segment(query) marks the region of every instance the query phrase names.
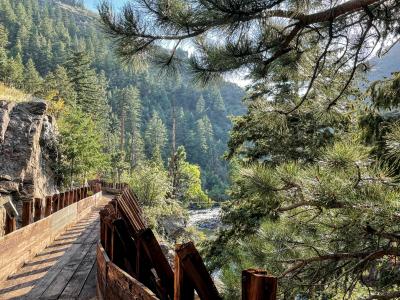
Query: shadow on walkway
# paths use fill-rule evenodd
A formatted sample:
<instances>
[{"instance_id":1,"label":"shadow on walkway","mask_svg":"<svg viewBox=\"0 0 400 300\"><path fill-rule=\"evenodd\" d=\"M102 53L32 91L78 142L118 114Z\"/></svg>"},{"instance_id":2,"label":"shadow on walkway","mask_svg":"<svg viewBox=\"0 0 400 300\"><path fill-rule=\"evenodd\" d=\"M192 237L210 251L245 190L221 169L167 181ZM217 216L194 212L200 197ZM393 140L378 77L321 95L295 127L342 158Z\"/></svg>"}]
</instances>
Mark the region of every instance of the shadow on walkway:
<instances>
[{"instance_id":1,"label":"shadow on walkway","mask_svg":"<svg viewBox=\"0 0 400 300\"><path fill-rule=\"evenodd\" d=\"M16 273L9 276L7 280L0 282L0 299L56 299L60 298L69 299L95 299L95 285L90 281L95 281L95 262L96 246L99 234L99 218L98 213L101 207L98 207L69 228L62 234L54 240L54 242L21 267ZM110 196L104 196L104 205L110 198Z\"/></svg>"}]
</instances>

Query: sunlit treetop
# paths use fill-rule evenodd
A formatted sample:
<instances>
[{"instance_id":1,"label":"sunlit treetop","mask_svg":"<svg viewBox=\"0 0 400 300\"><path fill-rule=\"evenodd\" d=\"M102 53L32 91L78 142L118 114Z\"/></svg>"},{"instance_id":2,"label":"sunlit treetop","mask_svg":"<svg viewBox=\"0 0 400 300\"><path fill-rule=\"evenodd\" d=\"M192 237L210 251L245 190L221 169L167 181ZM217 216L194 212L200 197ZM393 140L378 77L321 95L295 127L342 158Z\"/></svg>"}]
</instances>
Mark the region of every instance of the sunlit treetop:
<instances>
[{"instance_id":1,"label":"sunlit treetop","mask_svg":"<svg viewBox=\"0 0 400 300\"><path fill-rule=\"evenodd\" d=\"M175 52L183 44L194 49L190 64L195 80L204 83L214 80L220 76L241 71L251 79L254 85L269 81L269 76L283 65L292 63L295 67L300 64L307 66L307 71L302 71L306 76L304 97L298 103L304 102L316 81L323 80L325 84L335 81L338 74L347 75L340 88L327 102L327 108L333 106L344 94L360 65L376 54L381 55L385 53L399 36L399 19L400 2L395 0L351 0L347 1L319 0L305 0L301 1L284 0L132 0L117 14L107 2L101 3L99 10L105 29L115 40L119 55L125 58L148 59L175 71L180 60ZM321 76L322 69L332 69L331 77ZM168 44L168 51L158 51L159 47Z\"/></svg>"}]
</instances>

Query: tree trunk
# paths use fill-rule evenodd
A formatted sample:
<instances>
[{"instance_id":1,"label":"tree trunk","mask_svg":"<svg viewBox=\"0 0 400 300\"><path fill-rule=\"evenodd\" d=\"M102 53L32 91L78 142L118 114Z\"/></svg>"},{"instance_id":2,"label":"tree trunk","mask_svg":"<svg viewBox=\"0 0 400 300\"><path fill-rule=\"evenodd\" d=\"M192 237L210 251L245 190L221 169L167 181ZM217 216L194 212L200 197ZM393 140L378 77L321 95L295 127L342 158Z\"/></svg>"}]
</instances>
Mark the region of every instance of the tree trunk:
<instances>
[{"instance_id":1,"label":"tree trunk","mask_svg":"<svg viewBox=\"0 0 400 300\"><path fill-rule=\"evenodd\" d=\"M120 136L120 148L122 159L124 156L124 149L125 131L125 126L126 112L123 110L121 114L121 126L120 131L121 129Z\"/></svg>"},{"instance_id":2,"label":"tree trunk","mask_svg":"<svg viewBox=\"0 0 400 300\"><path fill-rule=\"evenodd\" d=\"M177 156L176 149L176 101L174 97L171 102L172 104L172 140L171 138L172 146L171 144L172 151L170 161L170 168L169 173L170 171L170 176L172 179L172 195L174 199L176 195L177 180L176 176L177 166L177 159L176 154Z\"/></svg>"},{"instance_id":3,"label":"tree trunk","mask_svg":"<svg viewBox=\"0 0 400 300\"><path fill-rule=\"evenodd\" d=\"M136 147L135 144L136 128L136 124L132 124L132 132L131 151L131 174L133 170L137 163Z\"/></svg>"}]
</instances>

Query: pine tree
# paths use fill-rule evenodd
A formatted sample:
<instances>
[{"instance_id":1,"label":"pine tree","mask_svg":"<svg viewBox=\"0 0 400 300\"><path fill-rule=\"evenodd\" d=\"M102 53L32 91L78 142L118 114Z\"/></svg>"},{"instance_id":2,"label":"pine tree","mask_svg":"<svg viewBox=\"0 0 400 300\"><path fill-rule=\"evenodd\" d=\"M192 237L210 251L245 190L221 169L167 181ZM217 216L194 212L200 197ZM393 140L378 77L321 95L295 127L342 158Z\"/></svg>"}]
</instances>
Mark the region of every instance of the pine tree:
<instances>
[{"instance_id":1,"label":"pine tree","mask_svg":"<svg viewBox=\"0 0 400 300\"><path fill-rule=\"evenodd\" d=\"M141 105L139 97L139 92L134 86L129 86L121 90L117 90L113 97L116 98L116 112L118 113L120 121L120 149L121 153L127 153L127 147L125 147L127 137L127 130L130 129L131 141L130 148L131 154L130 161L132 168L138 163L137 159L138 151L135 144L134 138L139 137L137 133L141 134L140 133L141 113Z\"/></svg>"},{"instance_id":2,"label":"pine tree","mask_svg":"<svg viewBox=\"0 0 400 300\"><path fill-rule=\"evenodd\" d=\"M22 87L24 76L24 66L22 62L22 59L20 55L16 55L18 56L14 59L10 59L8 64L7 73L6 83L11 86L18 88Z\"/></svg>"},{"instance_id":3,"label":"pine tree","mask_svg":"<svg viewBox=\"0 0 400 300\"><path fill-rule=\"evenodd\" d=\"M213 92L213 106L215 111L220 114L225 112L226 110L225 106L224 101L219 90L217 90Z\"/></svg>"},{"instance_id":4,"label":"pine tree","mask_svg":"<svg viewBox=\"0 0 400 300\"><path fill-rule=\"evenodd\" d=\"M103 146L102 139L97 130L96 125L91 118L79 109L69 108L63 115L59 121L60 135L60 146L62 153L60 164L62 173L68 178L64 180L70 186L77 182L84 183L86 179L90 178L95 175L99 171L107 167L107 156L102 152Z\"/></svg>"},{"instance_id":5,"label":"pine tree","mask_svg":"<svg viewBox=\"0 0 400 300\"><path fill-rule=\"evenodd\" d=\"M162 120L159 116L157 112L153 112L152 118L148 121L145 133L145 137L147 152L148 157L152 158L158 163L162 165L163 163L162 156L165 145L167 141L167 133L166 128Z\"/></svg>"},{"instance_id":6,"label":"pine tree","mask_svg":"<svg viewBox=\"0 0 400 300\"><path fill-rule=\"evenodd\" d=\"M23 86L25 91L29 93L34 95L34 94L38 93L41 88L42 80L41 76L40 76L35 67L35 65L32 59L29 59L26 65L24 73L24 79Z\"/></svg>"},{"instance_id":7,"label":"pine tree","mask_svg":"<svg viewBox=\"0 0 400 300\"><path fill-rule=\"evenodd\" d=\"M185 148L183 146L179 146L176 152L176 158L174 175L175 175L174 181L172 183L172 193L173 197L182 203L186 205L191 204L195 204L202 205L207 204L209 199L205 193L202 189L201 178L200 174L201 172L199 167L195 165L188 163L187 161Z\"/></svg>"},{"instance_id":8,"label":"pine tree","mask_svg":"<svg viewBox=\"0 0 400 300\"><path fill-rule=\"evenodd\" d=\"M139 92L137 88L133 87L128 87L128 96L130 100L128 112L130 113L128 118L130 123L131 141L131 160L130 158L131 165L131 169L133 168L141 161L142 157L143 140L142 140L140 132L141 126L141 102L139 96Z\"/></svg>"},{"instance_id":9,"label":"pine tree","mask_svg":"<svg viewBox=\"0 0 400 300\"><path fill-rule=\"evenodd\" d=\"M197 121L197 131L198 135L199 147L204 154L208 153L208 152L212 147L214 138L213 129L210 119L207 116L203 116L202 118Z\"/></svg>"},{"instance_id":10,"label":"pine tree","mask_svg":"<svg viewBox=\"0 0 400 300\"><path fill-rule=\"evenodd\" d=\"M200 95L199 99L197 100L196 107L196 112L200 117L205 111L205 101L203 95Z\"/></svg>"},{"instance_id":11,"label":"pine tree","mask_svg":"<svg viewBox=\"0 0 400 300\"><path fill-rule=\"evenodd\" d=\"M92 61L84 52L75 52L65 64L65 68L67 69L68 75L76 93L77 104L84 112L94 116L98 116L103 114L106 99L104 82L99 82L105 80L101 78L99 80L95 70L91 67Z\"/></svg>"},{"instance_id":12,"label":"pine tree","mask_svg":"<svg viewBox=\"0 0 400 300\"><path fill-rule=\"evenodd\" d=\"M6 27L4 25L0 24L0 48L5 48L7 47L9 42L8 39L8 31Z\"/></svg>"},{"instance_id":13,"label":"pine tree","mask_svg":"<svg viewBox=\"0 0 400 300\"><path fill-rule=\"evenodd\" d=\"M8 64L8 57L6 48L8 44L8 32L7 28L2 25L0 25L0 80L5 81L8 74L7 72Z\"/></svg>"},{"instance_id":14,"label":"pine tree","mask_svg":"<svg viewBox=\"0 0 400 300\"><path fill-rule=\"evenodd\" d=\"M66 104L73 107L76 103L77 95L74 89L74 85L70 81L70 77L69 79L67 71L63 66L58 66L54 71L55 72L51 72L46 76L42 93L44 98L48 98L51 94L52 101L62 101Z\"/></svg>"},{"instance_id":15,"label":"pine tree","mask_svg":"<svg viewBox=\"0 0 400 300\"><path fill-rule=\"evenodd\" d=\"M9 74L8 72L9 62L6 49L0 47L0 80L4 82L6 82Z\"/></svg>"}]
</instances>

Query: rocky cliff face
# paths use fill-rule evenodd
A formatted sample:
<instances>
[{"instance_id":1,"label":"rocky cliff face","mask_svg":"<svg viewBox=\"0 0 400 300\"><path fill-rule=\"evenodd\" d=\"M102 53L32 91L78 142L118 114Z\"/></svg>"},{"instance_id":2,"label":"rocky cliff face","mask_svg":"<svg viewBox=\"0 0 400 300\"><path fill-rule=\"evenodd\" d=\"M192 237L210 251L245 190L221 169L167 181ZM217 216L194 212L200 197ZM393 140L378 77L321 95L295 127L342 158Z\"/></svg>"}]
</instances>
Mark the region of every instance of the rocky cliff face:
<instances>
[{"instance_id":1,"label":"rocky cliff face","mask_svg":"<svg viewBox=\"0 0 400 300\"><path fill-rule=\"evenodd\" d=\"M34 198L43 198L47 195L52 194L56 192L55 178L53 170L56 160L57 155L56 146L56 134L55 125L51 117L46 114L47 106L45 102L41 101L37 101L18 103L12 103L4 101L0 101L0 236L4 234L4 226L6 218L6 214L12 215L19 214L17 220L20 220L21 216L22 202Z\"/></svg>"}]
</instances>

